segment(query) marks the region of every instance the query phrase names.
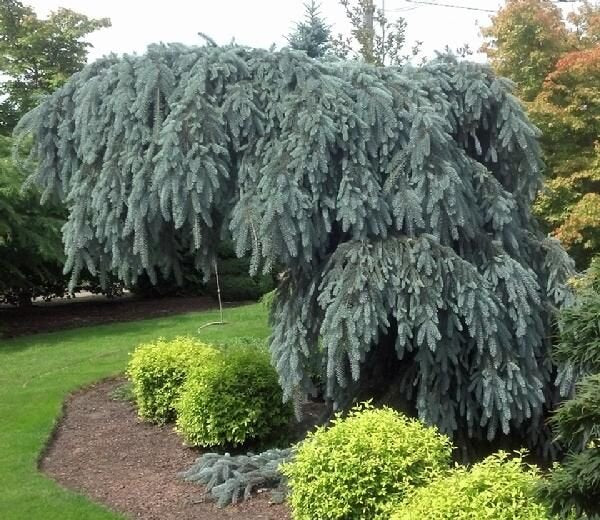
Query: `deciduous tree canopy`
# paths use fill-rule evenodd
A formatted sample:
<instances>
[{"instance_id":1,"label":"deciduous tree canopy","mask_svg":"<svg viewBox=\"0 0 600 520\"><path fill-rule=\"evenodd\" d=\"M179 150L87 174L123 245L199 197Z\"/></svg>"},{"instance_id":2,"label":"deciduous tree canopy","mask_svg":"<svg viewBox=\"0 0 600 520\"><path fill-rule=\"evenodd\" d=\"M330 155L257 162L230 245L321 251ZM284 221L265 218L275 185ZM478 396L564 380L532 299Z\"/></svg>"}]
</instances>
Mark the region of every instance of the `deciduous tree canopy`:
<instances>
[{"instance_id":1,"label":"deciduous tree canopy","mask_svg":"<svg viewBox=\"0 0 600 520\"><path fill-rule=\"evenodd\" d=\"M532 118L543 132L542 143L546 152L545 157L551 179L547 181L545 193L536 201L536 209L556 235L578 261L581 266L586 266L591 258L600 252L600 140L600 44L594 48L565 54L558 62L555 69L547 78L540 93L530 108Z\"/></svg>"},{"instance_id":2,"label":"deciduous tree canopy","mask_svg":"<svg viewBox=\"0 0 600 520\"><path fill-rule=\"evenodd\" d=\"M0 73L3 77L0 83L0 133L9 133L20 116L35 106L40 96L52 91L63 83L69 77L85 65L90 44L83 39L89 34L100 28L110 26L109 19L93 19L68 9L59 9L49 15L47 19L39 19L33 9L16 0L0 0Z\"/></svg>"},{"instance_id":3,"label":"deciduous tree canopy","mask_svg":"<svg viewBox=\"0 0 600 520\"><path fill-rule=\"evenodd\" d=\"M517 83L519 93L524 100L531 101L540 90L544 80L562 53L569 50L569 34L562 18L560 8L550 0L508 0L506 4L492 19L492 24L482 30L482 35L487 39L482 49L488 56L495 70L500 74L510 78Z\"/></svg>"}]
</instances>

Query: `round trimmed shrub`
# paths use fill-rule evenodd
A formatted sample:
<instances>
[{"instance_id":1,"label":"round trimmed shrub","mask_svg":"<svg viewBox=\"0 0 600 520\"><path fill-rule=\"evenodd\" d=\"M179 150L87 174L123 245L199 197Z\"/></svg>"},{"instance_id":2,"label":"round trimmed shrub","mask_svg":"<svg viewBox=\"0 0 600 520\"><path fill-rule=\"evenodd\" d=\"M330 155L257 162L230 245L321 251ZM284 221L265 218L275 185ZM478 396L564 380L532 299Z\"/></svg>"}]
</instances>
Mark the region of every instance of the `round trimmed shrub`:
<instances>
[{"instance_id":1,"label":"round trimmed shrub","mask_svg":"<svg viewBox=\"0 0 600 520\"><path fill-rule=\"evenodd\" d=\"M291 418L291 407L283 402L283 398L277 375L270 363L270 357L265 346L247 345L236 345L224 349L222 353L210 362L203 365L191 373L175 405L177 416L177 430L189 444L203 447L214 446L237 446L252 440L264 439L274 432L288 424Z\"/></svg>"},{"instance_id":2,"label":"round trimmed shrub","mask_svg":"<svg viewBox=\"0 0 600 520\"><path fill-rule=\"evenodd\" d=\"M175 413L174 404L191 369L203 365L216 357L218 353L217 349L190 337L180 337L170 340L160 339L154 342L140 345L132 354L127 370L127 374L132 383L132 389L140 416L157 423L165 423L175 420Z\"/></svg>"},{"instance_id":3,"label":"round trimmed shrub","mask_svg":"<svg viewBox=\"0 0 600 520\"><path fill-rule=\"evenodd\" d=\"M391 520L414 520L418 519L453 520L539 520L551 518L548 507L535 498L535 491L539 478L538 469L524 464L521 456L510 458L507 453L499 452L474 465L471 469L457 467L447 476L439 479L425 487L415 490L409 499L398 507Z\"/></svg>"},{"instance_id":4,"label":"round trimmed shrub","mask_svg":"<svg viewBox=\"0 0 600 520\"><path fill-rule=\"evenodd\" d=\"M401 501L413 487L425 485L449 467L452 448L449 439L432 427L428 427L389 408L376 409L366 403L353 408L346 418L336 415L331 427L322 427L310 433L304 441L298 445L293 461L281 466L283 474L288 477L290 492L289 500L295 520L330 519L367 519L387 518L388 504Z\"/></svg>"}]
</instances>

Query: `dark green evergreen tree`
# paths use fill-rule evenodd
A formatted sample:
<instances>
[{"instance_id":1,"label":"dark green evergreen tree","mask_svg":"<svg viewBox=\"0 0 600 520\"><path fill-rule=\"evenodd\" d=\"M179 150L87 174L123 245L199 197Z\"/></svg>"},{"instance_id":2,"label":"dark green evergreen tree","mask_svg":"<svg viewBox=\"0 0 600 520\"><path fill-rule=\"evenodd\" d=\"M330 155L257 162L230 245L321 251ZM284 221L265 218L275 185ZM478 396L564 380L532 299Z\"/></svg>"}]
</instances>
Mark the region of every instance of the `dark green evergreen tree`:
<instances>
[{"instance_id":1,"label":"dark green evergreen tree","mask_svg":"<svg viewBox=\"0 0 600 520\"><path fill-rule=\"evenodd\" d=\"M33 187L23 190L22 185L25 177L15 166L11 157L11 139L0 135L0 302L21 305L30 303L33 297L45 297L64 296L69 280L62 270L64 257L61 239L61 228L66 217L66 210L60 205L52 204L42 207L39 202L39 193Z\"/></svg>"},{"instance_id":2,"label":"dark green evergreen tree","mask_svg":"<svg viewBox=\"0 0 600 520\"><path fill-rule=\"evenodd\" d=\"M423 67L381 68L354 62L322 62L290 49L277 52L239 47L155 45L143 56L108 57L86 67L21 121L16 134L33 136L34 178L47 198L55 193L68 203L69 218L64 230L68 267L74 284L83 268L131 283L145 271L153 280L157 272L179 272L183 250L192 253L197 268L210 274L221 237L231 233L238 256L249 254L251 272L269 272L277 264L285 271L272 312L271 352L286 398L301 402L320 382L333 406L346 406L354 397L370 395L395 403L453 436L461 446L510 434L537 446L543 443L545 413L558 400L557 382L570 389L569 372L560 381L550 355L551 311L571 297L565 284L573 265L560 245L541 234L529 209L541 182L538 136L506 82L483 65L441 57Z\"/></svg>"},{"instance_id":3,"label":"dark green evergreen tree","mask_svg":"<svg viewBox=\"0 0 600 520\"><path fill-rule=\"evenodd\" d=\"M578 282L576 303L561 312L559 318L561 340L556 349L558 361L571 367L573 371L581 376L572 399L563 402L551 419L559 440L569 448L569 452L560 466L554 468L548 479L544 480L540 489L542 497L552 505L555 512L565 519L582 518L593 520L600 520L600 258L596 258L584 276Z\"/></svg>"},{"instance_id":4,"label":"dark green evergreen tree","mask_svg":"<svg viewBox=\"0 0 600 520\"><path fill-rule=\"evenodd\" d=\"M321 16L320 10L320 4L314 0L309 1L311 2L305 4L305 16L304 21L297 23L294 30L287 38L289 44L292 49L304 51L309 56L313 58L319 58L324 56L330 47L331 41L331 32L330 27Z\"/></svg>"},{"instance_id":5,"label":"dark green evergreen tree","mask_svg":"<svg viewBox=\"0 0 600 520\"><path fill-rule=\"evenodd\" d=\"M97 29L111 25L107 19L92 19L68 9L60 9L52 13L45 19L39 19L33 9L16 0L0 0L0 301L16 304L28 304L34 296L48 298L65 295L69 279L63 272L64 253L60 236L60 230L66 217L66 209L55 202L42 207L39 203L39 195L33 187L21 188L26 175L18 169L12 160L9 134L21 116L35 106L41 98L59 87L75 72L85 65L90 44L83 38Z\"/></svg>"}]
</instances>

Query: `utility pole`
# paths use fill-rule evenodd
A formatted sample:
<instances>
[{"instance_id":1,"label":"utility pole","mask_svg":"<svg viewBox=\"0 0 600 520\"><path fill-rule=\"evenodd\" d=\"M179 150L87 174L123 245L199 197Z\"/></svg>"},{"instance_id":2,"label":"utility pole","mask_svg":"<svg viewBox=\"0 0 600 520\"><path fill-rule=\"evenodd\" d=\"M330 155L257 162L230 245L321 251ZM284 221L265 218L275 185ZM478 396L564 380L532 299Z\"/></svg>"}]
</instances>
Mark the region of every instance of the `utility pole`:
<instances>
[{"instance_id":1,"label":"utility pole","mask_svg":"<svg viewBox=\"0 0 600 520\"><path fill-rule=\"evenodd\" d=\"M374 15L375 11L374 0L365 0L364 17L365 48L365 57L369 56L368 61L374 61Z\"/></svg>"},{"instance_id":2,"label":"utility pole","mask_svg":"<svg viewBox=\"0 0 600 520\"><path fill-rule=\"evenodd\" d=\"M382 44L381 53L381 60L382 64L385 64L386 54L386 30L387 22L385 14L385 0L381 0L381 16L383 20L381 24L382 32L381 46Z\"/></svg>"}]
</instances>

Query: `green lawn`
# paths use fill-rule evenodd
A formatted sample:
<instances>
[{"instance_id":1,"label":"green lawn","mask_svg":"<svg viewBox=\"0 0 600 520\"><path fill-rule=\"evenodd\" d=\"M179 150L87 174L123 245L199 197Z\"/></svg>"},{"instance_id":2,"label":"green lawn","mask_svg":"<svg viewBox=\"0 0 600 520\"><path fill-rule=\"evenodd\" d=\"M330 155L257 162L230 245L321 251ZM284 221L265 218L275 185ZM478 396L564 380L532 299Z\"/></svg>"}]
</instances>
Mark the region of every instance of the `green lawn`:
<instances>
[{"instance_id":1,"label":"green lawn","mask_svg":"<svg viewBox=\"0 0 600 520\"><path fill-rule=\"evenodd\" d=\"M37 459L60 413L61 405L68 393L83 385L123 371L129 354L138 343L162 336L167 338L185 334L198 335L198 325L218 319L218 312L203 312L165 318L85 328L8 340L0 340L0 519L53 520L82 519L89 520L122 518L80 496L64 489L37 471ZM209 341L224 341L229 337L249 336L266 338L268 330L265 310L258 304L226 310L227 325L206 327L200 331L200 337Z\"/></svg>"}]
</instances>

